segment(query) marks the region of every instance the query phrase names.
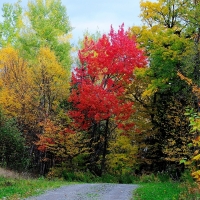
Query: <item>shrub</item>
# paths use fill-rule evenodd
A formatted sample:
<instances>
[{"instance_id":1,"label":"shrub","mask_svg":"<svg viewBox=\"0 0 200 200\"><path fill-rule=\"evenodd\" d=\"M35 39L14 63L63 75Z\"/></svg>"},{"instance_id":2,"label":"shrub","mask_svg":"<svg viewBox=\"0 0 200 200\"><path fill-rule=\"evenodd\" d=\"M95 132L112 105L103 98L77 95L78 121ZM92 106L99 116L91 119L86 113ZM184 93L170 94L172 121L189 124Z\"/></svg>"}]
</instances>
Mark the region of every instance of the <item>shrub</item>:
<instances>
[{"instance_id":1,"label":"shrub","mask_svg":"<svg viewBox=\"0 0 200 200\"><path fill-rule=\"evenodd\" d=\"M18 129L14 120L10 119L6 119L0 111L0 165L11 169L20 170L24 169L28 164L27 150L25 144L25 140L22 136L22 135Z\"/></svg>"},{"instance_id":2,"label":"shrub","mask_svg":"<svg viewBox=\"0 0 200 200\"><path fill-rule=\"evenodd\" d=\"M158 180L161 182L167 182L171 180L170 175L168 173L164 172L158 172L157 175Z\"/></svg>"},{"instance_id":3,"label":"shrub","mask_svg":"<svg viewBox=\"0 0 200 200\"><path fill-rule=\"evenodd\" d=\"M140 182L143 183L155 182L159 182L159 180L157 176L152 173L153 174L144 174L140 176Z\"/></svg>"}]
</instances>

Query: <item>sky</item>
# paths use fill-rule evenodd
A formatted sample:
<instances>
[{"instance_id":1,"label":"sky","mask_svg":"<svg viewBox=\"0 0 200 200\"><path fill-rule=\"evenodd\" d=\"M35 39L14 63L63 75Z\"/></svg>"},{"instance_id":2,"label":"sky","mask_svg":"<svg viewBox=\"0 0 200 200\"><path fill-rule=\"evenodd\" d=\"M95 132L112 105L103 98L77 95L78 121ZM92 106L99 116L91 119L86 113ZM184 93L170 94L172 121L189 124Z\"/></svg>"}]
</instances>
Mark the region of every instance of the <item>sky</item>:
<instances>
[{"instance_id":1,"label":"sky","mask_svg":"<svg viewBox=\"0 0 200 200\"><path fill-rule=\"evenodd\" d=\"M83 38L83 33L87 31L90 33L94 33L99 30L101 33L109 33L111 24L116 31L123 22L126 29L134 25L141 25L142 23L139 17L140 11L140 0L102 0L98 1L92 0L62 0L62 4L66 7L69 20L73 29L72 33L73 37L71 41L75 45L79 39ZM2 13L1 9L2 9L4 3L14 3L18 0L0 0L0 21L2 21ZM26 8L27 4L29 0L21 0L21 4L23 8Z\"/></svg>"}]
</instances>

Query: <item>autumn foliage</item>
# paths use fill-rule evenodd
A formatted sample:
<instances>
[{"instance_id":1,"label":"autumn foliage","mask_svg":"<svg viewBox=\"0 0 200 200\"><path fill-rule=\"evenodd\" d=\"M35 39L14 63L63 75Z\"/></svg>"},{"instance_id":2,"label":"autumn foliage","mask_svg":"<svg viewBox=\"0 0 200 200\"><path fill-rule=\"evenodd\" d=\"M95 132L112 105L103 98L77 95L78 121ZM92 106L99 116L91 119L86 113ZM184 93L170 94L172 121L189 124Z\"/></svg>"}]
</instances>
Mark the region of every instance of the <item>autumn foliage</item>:
<instances>
[{"instance_id":1,"label":"autumn foliage","mask_svg":"<svg viewBox=\"0 0 200 200\"><path fill-rule=\"evenodd\" d=\"M2 159L0 159L0 165L13 165L9 156L22 155L13 149L23 149L23 155L29 156L27 167L37 173L46 174L58 170L62 177L64 171L71 173L78 172L88 172L98 176L109 173L115 176L164 172L174 179L179 179L186 168L185 161L190 160L196 165L192 171L194 177L200 180L199 162L200 158L199 149L200 144L199 133L200 63L200 40L199 13L200 5L198 1L168 0L158 0L154 2L140 0L141 18L144 23L143 26L134 26L126 30L122 24L117 31L111 27L109 34L102 34L98 31L96 34L86 33L78 48L78 56L74 58L70 55L74 50L70 44L71 28L66 11L60 0L33 0L28 4L26 13L21 7L19 2L14 5L7 4L3 7L2 24L0 21L0 112L4 118L0 119L2 130ZM77 61L77 67L71 69L73 59ZM14 145L5 146L10 139ZM24 166L22 162L19 166ZM19 146L17 141L21 142Z\"/></svg>"},{"instance_id":2,"label":"autumn foliage","mask_svg":"<svg viewBox=\"0 0 200 200\"><path fill-rule=\"evenodd\" d=\"M84 48L79 51L79 58L81 63L81 67L77 67L72 76L72 91L69 100L74 105L74 110L70 112L70 114L79 128L86 130L94 123L114 117L119 127L124 127L122 122L127 120L132 112L133 112L132 107L133 102L126 101L122 98L125 93L126 87L134 77L133 76L133 71L136 67L140 68L146 66L146 58L144 55L142 50L137 48L137 45L134 37L129 37L123 26L122 25L116 33L111 26L111 32L107 35L104 35L96 42L86 37L84 43Z\"/></svg>"}]
</instances>

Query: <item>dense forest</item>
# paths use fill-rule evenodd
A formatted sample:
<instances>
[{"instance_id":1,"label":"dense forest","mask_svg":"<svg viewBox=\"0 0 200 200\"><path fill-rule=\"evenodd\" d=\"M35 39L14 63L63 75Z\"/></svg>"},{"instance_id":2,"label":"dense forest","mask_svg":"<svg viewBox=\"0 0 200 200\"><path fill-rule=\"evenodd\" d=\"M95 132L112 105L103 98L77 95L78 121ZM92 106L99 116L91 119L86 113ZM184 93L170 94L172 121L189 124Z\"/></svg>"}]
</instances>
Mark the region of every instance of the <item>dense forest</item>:
<instances>
[{"instance_id":1,"label":"dense forest","mask_svg":"<svg viewBox=\"0 0 200 200\"><path fill-rule=\"evenodd\" d=\"M139 175L145 173L167 173L174 179L178 179L185 169L189 169L195 178L200 179L199 163L200 157L199 149L200 141L200 88L200 1L182 0L157 0L156 2L144 1L140 2L142 26L134 26L125 31L123 23L116 31L111 26L109 34L97 34L87 33L79 43L78 47L71 46L70 41L72 28L65 8L59 0L32 0L27 4L27 9L23 10L19 2L12 4L4 4L2 20L0 26L0 166L54 177L62 176L63 172L88 172L96 176L100 176L104 174L123 175ZM76 57L72 54L75 50L79 51Z\"/></svg>"}]
</instances>

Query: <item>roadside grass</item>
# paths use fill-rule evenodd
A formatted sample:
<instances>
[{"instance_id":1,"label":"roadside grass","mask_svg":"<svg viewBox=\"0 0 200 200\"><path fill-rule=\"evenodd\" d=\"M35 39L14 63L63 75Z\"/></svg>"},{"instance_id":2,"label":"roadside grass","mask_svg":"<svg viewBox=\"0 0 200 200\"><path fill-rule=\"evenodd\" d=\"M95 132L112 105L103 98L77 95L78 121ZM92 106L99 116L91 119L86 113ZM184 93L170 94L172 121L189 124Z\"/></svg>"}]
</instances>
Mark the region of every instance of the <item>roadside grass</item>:
<instances>
[{"instance_id":1,"label":"roadside grass","mask_svg":"<svg viewBox=\"0 0 200 200\"><path fill-rule=\"evenodd\" d=\"M136 200L184 200L199 200L200 198L200 192L196 184L195 183L181 182L168 181L166 182L156 182L142 183L138 184L141 185L134 191L133 198Z\"/></svg>"},{"instance_id":2,"label":"roadside grass","mask_svg":"<svg viewBox=\"0 0 200 200\"><path fill-rule=\"evenodd\" d=\"M183 189L179 187L180 183L172 182L162 182L158 183L146 183L140 184L140 187L136 189L135 193L134 194L134 198L137 200L174 200L178 200L179 196Z\"/></svg>"},{"instance_id":3,"label":"roadside grass","mask_svg":"<svg viewBox=\"0 0 200 200\"><path fill-rule=\"evenodd\" d=\"M38 195L42 193L46 190L60 187L61 186L69 184L65 181L57 180L53 180L51 181L43 178L35 179L29 179L15 178L11 178L0 176L0 199L13 200L30 197L31 196Z\"/></svg>"}]
</instances>

